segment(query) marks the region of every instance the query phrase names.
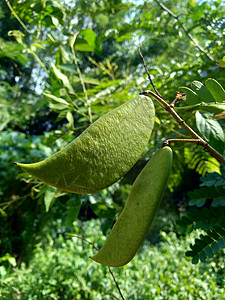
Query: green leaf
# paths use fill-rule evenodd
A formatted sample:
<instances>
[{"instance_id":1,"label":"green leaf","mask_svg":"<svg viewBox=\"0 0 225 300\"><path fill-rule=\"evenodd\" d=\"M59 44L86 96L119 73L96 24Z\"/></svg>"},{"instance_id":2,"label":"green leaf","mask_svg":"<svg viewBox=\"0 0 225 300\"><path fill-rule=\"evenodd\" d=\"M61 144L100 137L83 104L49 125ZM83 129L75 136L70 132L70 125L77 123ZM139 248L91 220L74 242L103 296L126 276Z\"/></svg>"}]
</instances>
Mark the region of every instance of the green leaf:
<instances>
[{"instance_id":1,"label":"green leaf","mask_svg":"<svg viewBox=\"0 0 225 300\"><path fill-rule=\"evenodd\" d=\"M210 114L205 113L201 114L198 110L196 113L196 124L199 131L203 138L214 148L219 152L222 153L224 152L224 142L225 142L223 129L222 128L218 122L218 121L212 119Z\"/></svg>"},{"instance_id":2,"label":"green leaf","mask_svg":"<svg viewBox=\"0 0 225 300\"><path fill-rule=\"evenodd\" d=\"M68 106L69 104L67 101L62 98L56 96L46 92L42 93L47 97L48 97L53 100L62 104L64 104Z\"/></svg>"},{"instance_id":3,"label":"green leaf","mask_svg":"<svg viewBox=\"0 0 225 300\"><path fill-rule=\"evenodd\" d=\"M208 104L202 104L199 106L198 107L199 110L202 110L214 113L220 113L225 112L225 103L216 103L218 104L214 103L210 103Z\"/></svg>"},{"instance_id":4,"label":"green leaf","mask_svg":"<svg viewBox=\"0 0 225 300\"><path fill-rule=\"evenodd\" d=\"M187 87L179 87L180 90L187 94L187 101L186 99L185 104L190 105L200 104L202 101L201 99L194 91Z\"/></svg>"},{"instance_id":5,"label":"green leaf","mask_svg":"<svg viewBox=\"0 0 225 300\"><path fill-rule=\"evenodd\" d=\"M214 255L210 246L209 246L205 248L205 252L207 256L207 257L212 258Z\"/></svg>"},{"instance_id":6,"label":"green leaf","mask_svg":"<svg viewBox=\"0 0 225 300\"><path fill-rule=\"evenodd\" d=\"M202 199L200 200L196 203L197 207L201 207L205 205L206 199Z\"/></svg>"},{"instance_id":7,"label":"green leaf","mask_svg":"<svg viewBox=\"0 0 225 300\"><path fill-rule=\"evenodd\" d=\"M215 100L215 101L220 102L224 102L225 100L225 92L223 88L215 79L210 78L206 80L205 84L207 88L213 96ZM224 105L225 107L225 104Z\"/></svg>"},{"instance_id":8,"label":"green leaf","mask_svg":"<svg viewBox=\"0 0 225 300\"><path fill-rule=\"evenodd\" d=\"M199 257L201 261L201 262L205 262L207 258L207 257L204 251L202 251L199 255Z\"/></svg>"},{"instance_id":9,"label":"green leaf","mask_svg":"<svg viewBox=\"0 0 225 300\"><path fill-rule=\"evenodd\" d=\"M80 34L90 47L92 47L93 51L92 49L93 52L96 46L96 35L94 31L90 29L83 29L85 30L81 30L79 34Z\"/></svg>"},{"instance_id":10,"label":"green leaf","mask_svg":"<svg viewBox=\"0 0 225 300\"><path fill-rule=\"evenodd\" d=\"M101 82L97 80L91 78L87 78L83 77L83 81L86 83L88 83L94 85L101 85ZM73 82L76 83L76 82L80 82L80 78L78 77L76 78L74 78Z\"/></svg>"},{"instance_id":11,"label":"green leaf","mask_svg":"<svg viewBox=\"0 0 225 300\"><path fill-rule=\"evenodd\" d=\"M77 73L77 69L75 65L69 64L60 64L62 65L58 65L57 67L62 70L72 73Z\"/></svg>"},{"instance_id":12,"label":"green leaf","mask_svg":"<svg viewBox=\"0 0 225 300\"><path fill-rule=\"evenodd\" d=\"M12 30L8 32L8 36L13 36L19 44L20 44L24 45L23 40L24 36L25 36L21 31L17 30Z\"/></svg>"},{"instance_id":13,"label":"green leaf","mask_svg":"<svg viewBox=\"0 0 225 300\"><path fill-rule=\"evenodd\" d=\"M69 123L69 127L73 129L74 129L74 119L72 114L69 110L69 113L68 111L66 117Z\"/></svg>"},{"instance_id":14,"label":"green leaf","mask_svg":"<svg viewBox=\"0 0 225 300\"><path fill-rule=\"evenodd\" d=\"M225 186L225 173L224 176L222 171L221 174L223 175L218 174L220 173L213 172L215 173L207 173L205 177L202 176L200 179L202 183L201 182L200 186L205 186L209 187L214 186ZM223 169L222 170L223 172Z\"/></svg>"},{"instance_id":15,"label":"green leaf","mask_svg":"<svg viewBox=\"0 0 225 300\"><path fill-rule=\"evenodd\" d=\"M223 199L214 199L212 203L212 206L215 207L219 206L220 205L225 206L225 198L221 198Z\"/></svg>"},{"instance_id":16,"label":"green leaf","mask_svg":"<svg viewBox=\"0 0 225 300\"><path fill-rule=\"evenodd\" d=\"M220 236L215 230L211 230L207 231L208 235L215 240L217 240L221 237Z\"/></svg>"},{"instance_id":17,"label":"green leaf","mask_svg":"<svg viewBox=\"0 0 225 300\"><path fill-rule=\"evenodd\" d=\"M46 210L46 212L48 212L51 206L54 204L55 200L55 191L51 188L49 188L46 192L44 197L44 201Z\"/></svg>"},{"instance_id":18,"label":"green leaf","mask_svg":"<svg viewBox=\"0 0 225 300\"><path fill-rule=\"evenodd\" d=\"M73 196L72 196L70 200L69 200L67 204L68 204L67 209L67 215L66 219L65 224L67 227L71 226L73 223L77 218L79 214L81 206L81 195L75 195Z\"/></svg>"},{"instance_id":19,"label":"green leaf","mask_svg":"<svg viewBox=\"0 0 225 300\"><path fill-rule=\"evenodd\" d=\"M102 218L113 219L115 215L116 211L115 209L111 207L106 205L107 204L95 203L90 203L90 206L93 211L97 216Z\"/></svg>"},{"instance_id":20,"label":"green leaf","mask_svg":"<svg viewBox=\"0 0 225 300\"><path fill-rule=\"evenodd\" d=\"M68 90L71 94L75 95L75 92L70 82L68 77L59 70L55 65L55 64L52 63L51 66L54 72L56 77L62 81L64 85Z\"/></svg>"},{"instance_id":21,"label":"green leaf","mask_svg":"<svg viewBox=\"0 0 225 300\"><path fill-rule=\"evenodd\" d=\"M197 203L193 201L199 201L203 199L218 198L220 199L224 197L225 195L225 189L222 187L224 186L210 186L206 187L201 187L200 189L196 189L188 192L188 196L193 200L192 205L194 205ZM189 204L190 206L190 203Z\"/></svg>"},{"instance_id":22,"label":"green leaf","mask_svg":"<svg viewBox=\"0 0 225 300\"><path fill-rule=\"evenodd\" d=\"M114 220L112 219L104 219L101 226L101 229L104 235L106 235L109 230L111 230Z\"/></svg>"},{"instance_id":23,"label":"green leaf","mask_svg":"<svg viewBox=\"0 0 225 300\"><path fill-rule=\"evenodd\" d=\"M65 110L67 107L68 109L68 105L63 104L59 103L53 103L55 104L51 103L49 105L50 108L56 111L61 110Z\"/></svg>"},{"instance_id":24,"label":"green leaf","mask_svg":"<svg viewBox=\"0 0 225 300\"><path fill-rule=\"evenodd\" d=\"M217 253L218 252L220 248L216 240L213 244L212 242L211 248L214 253Z\"/></svg>"},{"instance_id":25,"label":"green leaf","mask_svg":"<svg viewBox=\"0 0 225 300\"><path fill-rule=\"evenodd\" d=\"M217 240L219 241L217 241L220 248L225 248L225 243L222 237L219 239Z\"/></svg>"},{"instance_id":26,"label":"green leaf","mask_svg":"<svg viewBox=\"0 0 225 300\"><path fill-rule=\"evenodd\" d=\"M196 94L200 97L203 102L215 102L215 100L211 94L208 90L201 82L197 81L193 81L191 85L192 88Z\"/></svg>"},{"instance_id":27,"label":"green leaf","mask_svg":"<svg viewBox=\"0 0 225 300\"><path fill-rule=\"evenodd\" d=\"M85 39L77 37L75 43L75 47L77 50L85 52L85 51L89 52L93 52L94 50L94 48L85 41Z\"/></svg>"},{"instance_id":28,"label":"green leaf","mask_svg":"<svg viewBox=\"0 0 225 300\"><path fill-rule=\"evenodd\" d=\"M224 55L223 59L218 60L218 63L220 67L225 68L225 57Z\"/></svg>"},{"instance_id":29,"label":"green leaf","mask_svg":"<svg viewBox=\"0 0 225 300\"><path fill-rule=\"evenodd\" d=\"M197 264L199 260L199 255L195 255L192 260L193 265L194 264Z\"/></svg>"}]
</instances>

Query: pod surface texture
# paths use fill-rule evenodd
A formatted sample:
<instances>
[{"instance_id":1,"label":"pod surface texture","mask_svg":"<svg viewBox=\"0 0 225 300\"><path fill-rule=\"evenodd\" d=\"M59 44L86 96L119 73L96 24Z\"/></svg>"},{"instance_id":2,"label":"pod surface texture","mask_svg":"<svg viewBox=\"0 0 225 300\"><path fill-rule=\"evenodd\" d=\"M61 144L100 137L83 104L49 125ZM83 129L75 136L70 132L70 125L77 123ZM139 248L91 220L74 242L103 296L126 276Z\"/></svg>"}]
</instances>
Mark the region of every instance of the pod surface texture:
<instances>
[{"instance_id":1,"label":"pod surface texture","mask_svg":"<svg viewBox=\"0 0 225 300\"><path fill-rule=\"evenodd\" d=\"M143 169L135 181L131 189L129 197L123 210L113 227L104 245L97 254L91 257L94 261L112 267L120 267L128 263L134 256L137 252L149 231L151 225L153 221L167 186L172 164L172 152L171 148L166 146L166 147L159 149Z\"/></svg>"},{"instance_id":2,"label":"pod surface texture","mask_svg":"<svg viewBox=\"0 0 225 300\"><path fill-rule=\"evenodd\" d=\"M50 157L40 162L29 164L16 163L21 169L46 183L62 190L80 194L90 194L101 190L113 184L128 172L129 169L133 166L140 156L148 142L154 125L155 115L154 105L151 99L141 95L133 98L100 118L86 129L83 133L74 140L63 149Z\"/></svg>"}]
</instances>

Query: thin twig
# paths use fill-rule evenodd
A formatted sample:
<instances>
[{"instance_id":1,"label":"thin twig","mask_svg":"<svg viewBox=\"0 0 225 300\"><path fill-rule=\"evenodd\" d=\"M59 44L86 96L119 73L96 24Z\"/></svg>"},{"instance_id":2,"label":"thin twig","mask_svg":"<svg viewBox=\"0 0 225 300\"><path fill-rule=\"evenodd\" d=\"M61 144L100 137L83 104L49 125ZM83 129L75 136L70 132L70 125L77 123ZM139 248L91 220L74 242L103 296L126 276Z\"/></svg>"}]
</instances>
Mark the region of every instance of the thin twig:
<instances>
[{"instance_id":1,"label":"thin twig","mask_svg":"<svg viewBox=\"0 0 225 300\"><path fill-rule=\"evenodd\" d=\"M117 289L120 295L122 300L125 300L125 298L124 298L120 288L116 280L113 272L109 266L108 268L110 273L113 279L115 284L116 284ZM98 251L101 250L97 247L91 242L82 237L76 235L72 235L70 236L75 237L82 240L86 242L92 246ZM111 294L111 296L118 300L118 299L115 295Z\"/></svg>"},{"instance_id":2,"label":"thin twig","mask_svg":"<svg viewBox=\"0 0 225 300\"><path fill-rule=\"evenodd\" d=\"M157 89L154 84L150 74L147 67L145 60L142 54L140 49L140 45L138 45L139 53L143 62L143 64L145 68L146 72L148 76L148 78L153 88L157 95L161 97Z\"/></svg>"},{"instance_id":3,"label":"thin twig","mask_svg":"<svg viewBox=\"0 0 225 300\"><path fill-rule=\"evenodd\" d=\"M109 270L112 276L118 290L122 299L125 300L120 289L118 284L112 271L110 267L108 267Z\"/></svg>"},{"instance_id":4,"label":"thin twig","mask_svg":"<svg viewBox=\"0 0 225 300\"><path fill-rule=\"evenodd\" d=\"M205 51L203 47L198 44L194 38L188 31L182 23L180 22L179 17L170 10L163 4L160 1L156 0L154 1L165 11L174 18L185 33L190 40L191 40L195 47L199 49L199 51L203 53L210 61L214 61L213 57Z\"/></svg>"},{"instance_id":5,"label":"thin twig","mask_svg":"<svg viewBox=\"0 0 225 300\"><path fill-rule=\"evenodd\" d=\"M121 300L113 294L112 293L110 294L114 299L119 300Z\"/></svg>"},{"instance_id":6,"label":"thin twig","mask_svg":"<svg viewBox=\"0 0 225 300\"><path fill-rule=\"evenodd\" d=\"M201 145L202 142L198 139L169 139L165 141L165 143L164 141L162 145L163 147L165 146L169 146L170 143L175 142L175 143L178 142L183 142L194 143L198 145Z\"/></svg>"},{"instance_id":7,"label":"thin twig","mask_svg":"<svg viewBox=\"0 0 225 300\"><path fill-rule=\"evenodd\" d=\"M146 91L142 93L140 93L147 96L150 95L157 99L163 106L165 110L169 112L178 123L178 124L186 130L190 135L192 137L199 140L199 145L200 145L214 157L219 161L224 164L225 164L225 156L222 155L218 152L212 147L202 138L189 126L186 123L176 112L173 107L170 106L165 100L154 93L155 92L150 91Z\"/></svg>"},{"instance_id":8,"label":"thin twig","mask_svg":"<svg viewBox=\"0 0 225 300\"><path fill-rule=\"evenodd\" d=\"M187 94L185 93L176 92L176 96L174 100L171 102L170 107L174 107L177 103L178 101L183 100L181 101L186 101L187 97Z\"/></svg>"},{"instance_id":9,"label":"thin twig","mask_svg":"<svg viewBox=\"0 0 225 300\"><path fill-rule=\"evenodd\" d=\"M79 239L84 241L89 244L98 251L101 250L97 247L91 242L80 236L74 235L68 235L74 237L75 237Z\"/></svg>"}]
</instances>

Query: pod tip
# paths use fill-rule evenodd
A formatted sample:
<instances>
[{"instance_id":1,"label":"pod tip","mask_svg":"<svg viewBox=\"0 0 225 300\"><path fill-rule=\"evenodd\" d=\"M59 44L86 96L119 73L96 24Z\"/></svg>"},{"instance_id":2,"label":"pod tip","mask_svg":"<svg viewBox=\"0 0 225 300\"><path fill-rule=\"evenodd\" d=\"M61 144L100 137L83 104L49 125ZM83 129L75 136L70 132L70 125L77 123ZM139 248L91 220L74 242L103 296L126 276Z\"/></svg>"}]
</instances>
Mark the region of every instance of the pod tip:
<instances>
[{"instance_id":1,"label":"pod tip","mask_svg":"<svg viewBox=\"0 0 225 300\"><path fill-rule=\"evenodd\" d=\"M15 165L21 169L22 169L21 165L23 164L16 162L14 162Z\"/></svg>"}]
</instances>

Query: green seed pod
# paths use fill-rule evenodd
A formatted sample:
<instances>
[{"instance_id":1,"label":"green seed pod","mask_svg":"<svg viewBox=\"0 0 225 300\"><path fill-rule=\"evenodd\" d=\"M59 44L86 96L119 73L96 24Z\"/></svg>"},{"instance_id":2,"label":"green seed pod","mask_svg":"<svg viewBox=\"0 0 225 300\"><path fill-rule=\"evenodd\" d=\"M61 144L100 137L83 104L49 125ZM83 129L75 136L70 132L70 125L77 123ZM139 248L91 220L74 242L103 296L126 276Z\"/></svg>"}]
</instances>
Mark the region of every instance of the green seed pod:
<instances>
[{"instance_id":1,"label":"green seed pod","mask_svg":"<svg viewBox=\"0 0 225 300\"><path fill-rule=\"evenodd\" d=\"M91 257L94 261L112 267L120 267L130 262L140 247L149 231L151 225L153 221L167 186L172 164L172 151L170 147L166 146L166 147L159 149L147 164L138 176L131 189L129 197L123 210L113 227L104 245L97 254Z\"/></svg>"},{"instance_id":2,"label":"green seed pod","mask_svg":"<svg viewBox=\"0 0 225 300\"><path fill-rule=\"evenodd\" d=\"M129 169L133 166L140 156L148 142L154 125L155 111L152 100L144 96L136 96L124 104L103 116L91 125L78 137L63 149L50 157L40 162L29 164L16 163L18 166L26 172L46 183L62 190L80 194L91 194L110 186L127 173Z\"/></svg>"}]
</instances>

